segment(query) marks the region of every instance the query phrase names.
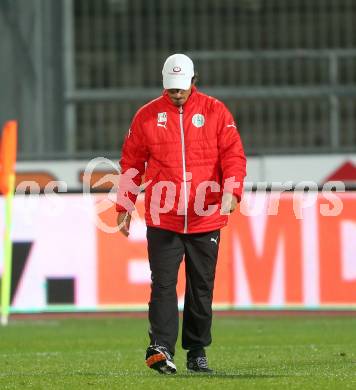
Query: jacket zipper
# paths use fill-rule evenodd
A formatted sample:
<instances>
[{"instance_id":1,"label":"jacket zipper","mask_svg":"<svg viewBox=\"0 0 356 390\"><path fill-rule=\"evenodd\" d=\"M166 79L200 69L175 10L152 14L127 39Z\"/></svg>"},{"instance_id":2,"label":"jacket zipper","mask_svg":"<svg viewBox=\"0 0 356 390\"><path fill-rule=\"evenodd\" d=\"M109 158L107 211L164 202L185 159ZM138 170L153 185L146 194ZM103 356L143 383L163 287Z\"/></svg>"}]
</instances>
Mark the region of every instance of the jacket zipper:
<instances>
[{"instance_id":1,"label":"jacket zipper","mask_svg":"<svg viewBox=\"0 0 356 390\"><path fill-rule=\"evenodd\" d=\"M187 233L188 218L187 213L188 207L187 192L186 171L185 149L184 129L183 124L183 107L181 106L179 107L180 127L181 137L182 151L182 155L183 175L184 197L184 218L185 216L184 225L184 233Z\"/></svg>"}]
</instances>

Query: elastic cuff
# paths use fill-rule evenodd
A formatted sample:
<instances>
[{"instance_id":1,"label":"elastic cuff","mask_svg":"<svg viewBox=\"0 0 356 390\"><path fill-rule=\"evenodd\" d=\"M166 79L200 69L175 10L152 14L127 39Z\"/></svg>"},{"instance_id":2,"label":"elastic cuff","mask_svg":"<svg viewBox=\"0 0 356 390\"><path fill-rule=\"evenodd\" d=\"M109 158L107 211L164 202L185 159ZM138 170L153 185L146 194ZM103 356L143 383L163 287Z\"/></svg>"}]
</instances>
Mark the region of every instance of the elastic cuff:
<instances>
[{"instance_id":1,"label":"elastic cuff","mask_svg":"<svg viewBox=\"0 0 356 390\"><path fill-rule=\"evenodd\" d=\"M204 357L206 356L205 349L201 347L197 348L195 348L191 350L188 351L187 356L188 360L190 358Z\"/></svg>"}]
</instances>

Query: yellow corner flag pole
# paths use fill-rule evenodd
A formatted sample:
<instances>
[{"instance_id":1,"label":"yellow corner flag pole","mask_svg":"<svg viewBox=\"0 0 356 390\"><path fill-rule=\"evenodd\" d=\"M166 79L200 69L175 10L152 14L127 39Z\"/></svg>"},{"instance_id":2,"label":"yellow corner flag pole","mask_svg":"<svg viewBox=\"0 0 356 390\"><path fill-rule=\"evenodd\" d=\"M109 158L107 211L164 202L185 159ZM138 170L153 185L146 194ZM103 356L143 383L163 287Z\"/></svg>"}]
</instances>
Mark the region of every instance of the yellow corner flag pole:
<instances>
[{"instance_id":1,"label":"yellow corner flag pole","mask_svg":"<svg viewBox=\"0 0 356 390\"><path fill-rule=\"evenodd\" d=\"M11 174L8 179L8 188L9 190L5 198L5 223L4 246L4 258L2 279L1 288L1 325L7 325L8 321L10 305L11 285L12 263L12 243L11 238L12 216L12 211L14 194L15 180L15 175Z\"/></svg>"},{"instance_id":2,"label":"yellow corner flag pole","mask_svg":"<svg viewBox=\"0 0 356 390\"><path fill-rule=\"evenodd\" d=\"M7 325L10 311L11 283L12 265L12 243L11 239L12 221L12 214L15 184L15 169L17 145L17 133L18 125L16 121L10 121L5 124L0 145L0 190L5 196L5 226L3 252L4 253L1 289L1 325Z\"/></svg>"}]
</instances>

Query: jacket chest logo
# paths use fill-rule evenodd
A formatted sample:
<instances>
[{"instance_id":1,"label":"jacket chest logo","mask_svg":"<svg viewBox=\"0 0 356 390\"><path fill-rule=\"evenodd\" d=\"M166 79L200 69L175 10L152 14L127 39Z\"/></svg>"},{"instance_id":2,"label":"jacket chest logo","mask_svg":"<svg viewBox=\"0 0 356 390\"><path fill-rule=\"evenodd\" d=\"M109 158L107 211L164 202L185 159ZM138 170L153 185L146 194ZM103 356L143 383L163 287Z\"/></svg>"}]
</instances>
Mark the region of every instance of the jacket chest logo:
<instances>
[{"instance_id":1,"label":"jacket chest logo","mask_svg":"<svg viewBox=\"0 0 356 390\"><path fill-rule=\"evenodd\" d=\"M198 128L204 126L205 122L205 118L204 115L200 114L194 114L192 118L192 124L196 127Z\"/></svg>"},{"instance_id":2,"label":"jacket chest logo","mask_svg":"<svg viewBox=\"0 0 356 390\"><path fill-rule=\"evenodd\" d=\"M158 127L162 127L166 128L167 122L167 112L160 112L162 113L158 113L157 120L157 125Z\"/></svg>"}]
</instances>

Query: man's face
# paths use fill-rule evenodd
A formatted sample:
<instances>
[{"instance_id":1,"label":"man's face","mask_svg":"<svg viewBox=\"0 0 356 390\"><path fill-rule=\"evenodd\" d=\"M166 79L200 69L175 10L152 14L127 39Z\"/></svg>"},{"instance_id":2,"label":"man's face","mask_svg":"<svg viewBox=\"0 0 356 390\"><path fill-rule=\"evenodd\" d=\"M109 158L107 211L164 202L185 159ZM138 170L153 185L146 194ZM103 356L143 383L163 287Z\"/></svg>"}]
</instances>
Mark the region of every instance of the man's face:
<instances>
[{"instance_id":1,"label":"man's face","mask_svg":"<svg viewBox=\"0 0 356 390\"><path fill-rule=\"evenodd\" d=\"M191 93L192 85L188 90L176 89L167 89L167 92L169 97L175 106L182 106L187 100Z\"/></svg>"}]
</instances>

